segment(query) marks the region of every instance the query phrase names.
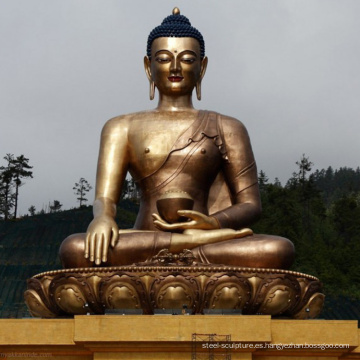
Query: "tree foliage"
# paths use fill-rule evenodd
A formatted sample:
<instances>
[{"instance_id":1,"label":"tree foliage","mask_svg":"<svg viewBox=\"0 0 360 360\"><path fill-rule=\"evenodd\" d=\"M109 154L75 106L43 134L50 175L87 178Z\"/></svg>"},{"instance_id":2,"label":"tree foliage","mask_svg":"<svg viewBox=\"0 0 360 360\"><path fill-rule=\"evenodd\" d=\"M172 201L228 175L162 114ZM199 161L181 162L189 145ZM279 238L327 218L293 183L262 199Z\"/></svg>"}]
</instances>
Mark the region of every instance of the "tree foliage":
<instances>
[{"instance_id":1,"label":"tree foliage","mask_svg":"<svg viewBox=\"0 0 360 360\"><path fill-rule=\"evenodd\" d=\"M12 163L12 167L13 177L15 185L15 195L14 214L14 218L16 218L17 214L18 203L19 187L23 185L22 179L29 178L33 178L32 173L33 172L29 170L33 168L33 167L28 164L29 161L30 160L23 155L21 155L13 159Z\"/></svg>"},{"instance_id":2,"label":"tree foliage","mask_svg":"<svg viewBox=\"0 0 360 360\"><path fill-rule=\"evenodd\" d=\"M62 205L59 200L55 200L54 199L53 204L49 204L50 213L59 212L61 209Z\"/></svg>"},{"instance_id":3,"label":"tree foliage","mask_svg":"<svg viewBox=\"0 0 360 360\"><path fill-rule=\"evenodd\" d=\"M9 219L11 210L14 205L13 181L13 174L12 174L9 161L7 167L1 166L0 169L0 213L5 221Z\"/></svg>"},{"instance_id":4,"label":"tree foliage","mask_svg":"<svg viewBox=\"0 0 360 360\"><path fill-rule=\"evenodd\" d=\"M28 178L32 178L32 166L29 165L29 159L22 155L16 157L12 154L7 153L4 159L8 165L0 167L0 215L7 221L10 217L17 218L17 213L19 194L19 189L23 184L23 179ZM11 209L14 209L13 213L11 215Z\"/></svg>"},{"instance_id":5,"label":"tree foliage","mask_svg":"<svg viewBox=\"0 0 360 360\"><path fill-rule=\"evenodd\" d=\"M261 219L253 228L255 232L278 235L286 237L293 241L296 249L296 259L293 270L311 274L319 277L324 284L326 293L331 294L351 296L360 299L360 264L359 260L360 250L360 171L347 168L341 168L335 171L331 168L311 172L313 164L304 154L300 161L296 162L297 168L284 187L277 180L273 183L263 180L267 178L265 172L260 172L259 181L263 207L263 215Z\"/></svg>"},{"instance_id":6,"label":"tree foliage","mask_svg":"<svg viewBox=\"0 0 360 360\"><path fill-rule=\"evenodd\" d=\"M30 216L34 216L36 212L36 207L33 205L31 205L28 209L28 210L30 214Z\"/></svg>"},{"instance_id":7,"label":"tree foliage","mask_svg":"<svg viewBox=\"0 0 360 360\"><path fill-rule=\"evenodd\" d=\"M125 178L122 190L121 199L128 199L135 203L135 204L139 204L140 202L140 192L134 180L131 177L126 179Z\"/></svg>"},{"instance_id":8,"label":"tree foliage","mask_svg":"<svg viewBox=\"0 0 360 360\"><path fill-rule=\"evenodd\" d=\"M77 200L78 200L80 204L79 206L82 207L84 203L88 201L87 197L86 199L86 195L92 188L92 187L88 182L88 181L81 177L78 183L75 183L75 185L73 188L73 190L75 190L74 194L77 195Z\"/></svg>"}]
</instances>

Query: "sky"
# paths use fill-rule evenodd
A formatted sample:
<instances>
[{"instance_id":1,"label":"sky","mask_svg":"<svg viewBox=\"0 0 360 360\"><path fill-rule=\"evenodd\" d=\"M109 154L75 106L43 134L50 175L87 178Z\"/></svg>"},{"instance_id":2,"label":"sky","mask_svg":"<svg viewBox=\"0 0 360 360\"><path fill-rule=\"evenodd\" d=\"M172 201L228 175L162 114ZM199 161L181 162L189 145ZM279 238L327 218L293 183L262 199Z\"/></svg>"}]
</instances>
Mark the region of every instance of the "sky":
<instances>
[{"instance_id":1,"label":"sky","mask_svg":"<svg viewBox=\"0 0 360 360\"><path fill-rule=\"evenodd\" d=\"M96 168L101 128L106 121L114 116L157 107L157 97L151 102L148 96L148 83L143 67L147 36L176 6L204 36L209 65L202 86L202 101L193 100L196 108L216 111L240 119L248 129L259 170L263 170L272 182L276 176L284 184L296 169L296 163L304 153L314 164L314 169L360 166L360 20L360 0L151 0L122 1L118 0L0 0L0 165L5 165L3 158L7 153L26 156L33 167L33 179L27 179L19 194L19 215L27 214L29 206L34 205L38 211L58 199L66 210L78 206L72 186L83 176L95 189ZM88 195L89 205L94 199L94 188Z\"/></svg>"}]
</instances>

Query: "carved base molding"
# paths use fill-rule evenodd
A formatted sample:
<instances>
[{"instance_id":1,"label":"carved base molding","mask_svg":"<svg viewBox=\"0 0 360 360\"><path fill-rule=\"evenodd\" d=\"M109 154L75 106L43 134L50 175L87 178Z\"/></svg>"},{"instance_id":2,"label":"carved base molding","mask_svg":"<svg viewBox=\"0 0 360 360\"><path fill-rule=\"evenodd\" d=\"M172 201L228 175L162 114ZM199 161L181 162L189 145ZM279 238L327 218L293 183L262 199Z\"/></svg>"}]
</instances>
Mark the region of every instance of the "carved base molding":
<instances>
[{"instance_id":1,"label":"carved base molding","mask_svg":"<svg viewBox=\"0 0 360 360\"><path fill-rule=\"evenodd\" d=\"M185 305L194 314L201 314L206 309L240 309L244 315L260 314L300 319L314 318L320 314L324 300L320 281L312 276L286 270L197 265L189 266L132 266L68 269L45 272L28 279L28 288L25 293L25 300L32 316L49 318L90 313L95 314L104 314L106 309L142 309L144 314L153 314L155 309L180 309Z\"/></svg>"}]
</instances>

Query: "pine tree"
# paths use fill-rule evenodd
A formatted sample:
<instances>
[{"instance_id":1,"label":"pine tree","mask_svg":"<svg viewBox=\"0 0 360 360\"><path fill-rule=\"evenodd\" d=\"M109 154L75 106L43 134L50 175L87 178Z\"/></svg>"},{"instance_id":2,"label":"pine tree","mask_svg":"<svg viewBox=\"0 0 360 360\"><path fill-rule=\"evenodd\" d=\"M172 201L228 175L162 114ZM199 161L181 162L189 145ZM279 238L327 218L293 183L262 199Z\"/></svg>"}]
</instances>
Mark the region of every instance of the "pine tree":
<instances>
[{"instance_id":1,"label":"pine tree","mask_svg":"<svg viewBox=\"0 0 360 360\"><path fill-rule=\"evenodd\" d=\"M28 170L34 168L28 164L29 161L30 160L23 155L20 155L11 161L13 176L14 181L15 185L15 194L14 213L14 217L15 219L17 215L18 201L19 191L19 187L23 185L22 180L22 179L27 178L33 178L32 173L33 172Z\"/></svg>"},{"instance_id":2,"label":"pine tree","mask_svg":"<svg viewBox=\"0 0 360 360\"><path fill-rule=\"evenodd\" d=\"M36 209L34 205L31 205L28 209L29 212L31 216L34 216L36 212Z\"/></svg>"},{"instance_id":3,"label":"pine tree","mask_svg":"<svg viewBox=\"0 0 360 360\"><path fill-rule=\"evenodd\" d=\"M87 192L89 192L92 188L88 181L81 177L78 183L75 183L75 185L73 188L73 190L75 190L74 194L78 196L77 199L79 202L81 208L83 205L83 203L88 201L89 200L85 197Z\"/></svg>"},{"instance_id":4,"label":"pine tree","mask_svg":"<svg viewBox=\"0 0 360 360\"><path fill-rule=\"evenodd\" d=\"M54 200L52 206L50 203L49 205L50 211L51 213L55 212L59 212L60 211L63 204L59 203L61 202L57 200Z\"/></svg>"},{"instance_id":5,"label":"pine tree","mask_svg":"<svg viewBox=\"0 0 360 360\"><path fill-rule=\"evenodd\" d=\"M263 170L260 170L258 177L258 181L260 192L264 192L266 188L266 186L269 180L267 176Z\"/></svg>"},{"instance_id":6,"label":"pine tree","mask_svg":"<svg viewBox=\"0 0 360 360\"><path fill-rule=\"evenodd\" d=\"M7 162L7 167L1 166L0 169L0 185L1 207L0 212L4 213L4 219L7 220L10 216L10 212L12 208L14 208L13 217L16 218L17 214L18 203L19 193L19 187L23 185L22 178L32 178L32 172L28 170L32 168L28 163L29 159L22 155L15 158L13 154L7 154L4 158Z\"/></svg>"},{"instance_id":7,"label":"pine tree","mask_svg":"<svg viewBox=\"0 0 360 360\"><path fill-rule=\"evenodd\" d=\"M1 166L0 169L0 198L1 196L0 205L0 212L3 216L6 222L10 217L10 212L14 205L15 201L15 196L13 190L13 184L14 174L12 170L12 161L14 160L14 156L11 154L7 154L4 158L7 162L7 167Z\"/></svg>"}]
</instances>

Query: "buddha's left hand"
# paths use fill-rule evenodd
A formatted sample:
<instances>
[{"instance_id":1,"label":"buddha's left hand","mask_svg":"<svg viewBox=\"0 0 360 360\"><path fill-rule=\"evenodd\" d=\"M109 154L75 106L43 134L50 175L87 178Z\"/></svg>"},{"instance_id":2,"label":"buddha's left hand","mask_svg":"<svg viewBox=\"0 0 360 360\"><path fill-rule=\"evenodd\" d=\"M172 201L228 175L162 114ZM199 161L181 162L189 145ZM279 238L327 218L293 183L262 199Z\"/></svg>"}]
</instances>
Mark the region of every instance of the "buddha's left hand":
<instances>
[{"instance_id":1,"label":"buddha's left hand","mask_svg":"<svg viewBox=\"0 0 360 360\"><path fill-rule=\"evenodd\" d=\"M169 231L170 230L200 229L205 230L218 229L219 225L216 219L194 210L178 210L178 215L185 217L189 219L189 221L185 222L172 223L172 224L168 223L164 220L156 213L152 214L153 219L155 227L161 230Z\"/></svg>"}]
</instances>

